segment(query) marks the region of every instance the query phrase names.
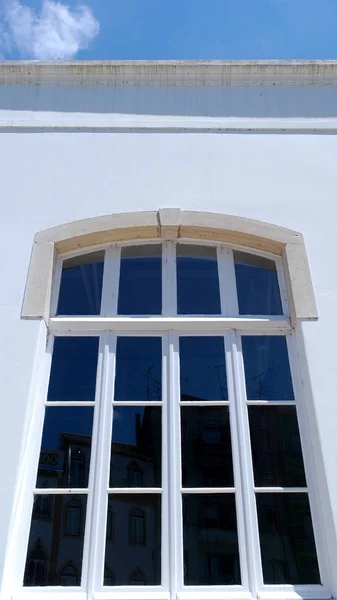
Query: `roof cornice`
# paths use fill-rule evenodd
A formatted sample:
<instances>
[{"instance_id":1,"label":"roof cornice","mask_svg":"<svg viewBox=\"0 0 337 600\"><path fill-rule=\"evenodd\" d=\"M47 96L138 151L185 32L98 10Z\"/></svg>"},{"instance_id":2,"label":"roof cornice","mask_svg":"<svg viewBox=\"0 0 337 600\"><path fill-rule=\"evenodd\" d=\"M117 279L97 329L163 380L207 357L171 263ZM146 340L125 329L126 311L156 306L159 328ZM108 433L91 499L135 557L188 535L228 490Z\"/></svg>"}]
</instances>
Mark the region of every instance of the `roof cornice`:
<instances>
[{"instance_id":1,"label":"roof cornice","mask_svg":"<svg viewBox=\"0 0 337 600\"><path fill-rule=\"evenodd\" d=\"M306 61L298 60L288 61L278 60L224 61L184 61L167 60L167 61L55 61L42 62L34 61L0 61L0 84L54 84L134 86L147 85L172 86L216 86L239 85L337 85L337 61L329 60Z\"/></svg>"}]
</instances>

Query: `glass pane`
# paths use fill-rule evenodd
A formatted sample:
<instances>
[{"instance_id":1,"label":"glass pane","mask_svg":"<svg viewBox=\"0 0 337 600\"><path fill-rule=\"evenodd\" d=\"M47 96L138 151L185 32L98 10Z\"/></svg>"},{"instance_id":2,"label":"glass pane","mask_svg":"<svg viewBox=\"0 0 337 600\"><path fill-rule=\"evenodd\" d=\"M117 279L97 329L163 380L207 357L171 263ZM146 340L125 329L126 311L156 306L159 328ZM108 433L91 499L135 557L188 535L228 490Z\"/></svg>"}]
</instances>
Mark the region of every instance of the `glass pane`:
<instances>
[{"instance_id":1,"label":"glass pane","mask_svg":"<svg viewBox=\"0 0 337 600\"><path fill-rule=\"evenodd\" d=\"M255 481L255 485L265 487L273 486L294 487L305 487L306 483L296 411L296 407L275 406L271 407L249 406L249 412L250 432Z\"/></svg>"},{"instance_id":2,"label":"glass pane","mask_svg":"<svg viewBox=\"0 0 337 600\"><path fill-rule=\"evenodd\" d=\"M148 494L109 495L109 504L115 514L115 536L111 540L107 537L106 542L105 565L108 570L116 574L115 582L106 585L131 585L135 586L154 585L160 585L161 581L161 499L160 495Z\"/></svg>"},{"instance_id":3,"label":"glass pane","mask_svg":"<svg viewBox=\"0 0 337 600\"><path fill-rule=\"evenodd\" d=\"M160 337L119 337L117 341L116 372L114 401L161 401L161 374L162 370L161 365L161 346L162 342Z\"/></svg>"},{"instance_id":4,"label":"glass pane","mask_svg":"<svg viewBox=\"0 0 337 600\"><path fill-rule=\"evenodd\" d=\"M138 406L136 407L114 407L113 414L113 420L110 473L110 487L161 487L161 407Z\"/></svg>"},{"instance_id":5,"label":"glass pane","mask_svg":"<svg viewBox=\"0 0 337 600\"><path fill-rule=\"evenodd\" d=\"M150 315L161 314L162 310L162 252L161 245L148 245L144 246L132 246L121 249L120 279L119 283L118 314L123 315Z\"/></svg>"},{"instance_id":6,"label":"glass pane","mask_svg":"<svg viewBox=\"0 0 337 600\"><path fill-rule=\"evenodd\" d=\"M87 495L35 495L25 568L24 581L24 586L79 586L81 582L81 575Z\"/></svg>"},{"instance_id":7,"label":"glass pane","mask_svg":"<svg viewBox=\"0 0 337 600\"><path fill-rule=\"evenodd\" d=\"M320 584L320 579L311 519L310 508L307 493L276 493L274 494L256 494L264 580L265 584Z\"/></svg>"},{"instance_id":8,"label":"glass pane","mask_svg":"<svg viewBox=\"0 0 337 600\"><path fill-rule=\"evenodd\" d=\"M224 337L206 337L180 337L180 375L181 401L224 400L228 400L226 370L224 348Z\"/></svg>"},{"instance_id":9,"label":"glass pane","mask_svg":"<svg viewBox=\"0 0 337 600\"><path fill-rule=\"evenodd\" d=\"M41 488L79 488L88 486L88 481L90 462L93 415L94 409L90 407L53 407L46 408L42 440L36 487Z\"/></svg>"},{"instance_id":10,"label":"glass pane","mask_svg":"<svg viewBox=\"0 0 337 600\"><path fill-rule=\"evenodd\" d=\"M99 337L56 337L54 341L54 347L51 368L50 378L47 401L95 401L96 376L98 356Z\"/></svg>"},{"instance_id":11,"label":"glass pane","mask_svg":"<svg viewBox=\"0 0 337 600\"><path fill-rule=\"evenodd\" d=\"M100 315L102 287L104 259L104 251L100 251L71 258L63 261L60 289L57 312L58 315Z\"/></svg>"},{"instance_id":12,"label":"glass pane","mask_svg":"<svg viewBox=\"0 0 337 600\"><path fill-rule=\"evenodd\" d=\"M235 270L237 287L239 310L239 314L262 315L266 314L273 315L279 315L283 314L276 267L275 261L255 255L237 251L234 251Z\"/></svg>"},{"instance_id":13,"label":"glass pane","mask_svg":"<svg viewBox=\"0 0 337 600\"><path fill-rule=\"evenodd\" d=\"M236 518L235 494L183 494L183 532L184 554L184 585L232 585L241 583L239 560L238 541Z\"/></svg>"},{"instance_id":14,"label":"glass pane","mask_svg":"<svg viewBox=\"0 0 337 600\"><path fill-rule=\"evenodd\" d=\"M285 336L243 336L242 341L247 397L248 400L265 400L274 401L294 400L294 396L288 356L286 340Z\"/></svg>"},{"instance_id":15,"label":"glass pane","mask_svg":"<svg viewBox=\"0 0 337 600\"><path fill-rule=\"evenodd\" d=\"M219 285L216 248L214 247L177 244L177 310L178 314L221 314Z\"/></svg>"},{"instance_id":16,"label":"glass pane","mask_svg":"<svg viewBox=\"0 0 337 600\"><path fill-rule=\"evenodd\" d=\"M229 407L193 407L189 406L181 408L181 420L182 428L181 433L182 455L182 484L186 487L230 487L234 485L233 474L229 414Z\"/></svg>"}]
</instances>

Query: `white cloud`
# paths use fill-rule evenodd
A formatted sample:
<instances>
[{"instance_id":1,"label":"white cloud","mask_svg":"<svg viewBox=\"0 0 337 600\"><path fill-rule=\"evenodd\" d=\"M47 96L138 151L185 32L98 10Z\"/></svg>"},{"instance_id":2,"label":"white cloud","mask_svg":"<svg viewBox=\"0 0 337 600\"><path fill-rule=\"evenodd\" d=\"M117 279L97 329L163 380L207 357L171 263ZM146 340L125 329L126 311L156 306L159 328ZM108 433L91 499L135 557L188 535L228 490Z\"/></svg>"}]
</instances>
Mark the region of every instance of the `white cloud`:
<instances>
[{"instance_id":1,"label":"white cloud","mask_svg":"<svg viewBox=\"0 0 337 600\"><path fill-rule=\"evenodd\" d=\"M39 12L16 0L5 0L5 4L2 10L0 25L0 50L4 55L8 55L11 49L16 48L19 52L21 57L28 59L46 60L69 59L74 57L79 50L87 48L89 44L99 31L99 25L90 8L84 5L80 5L73 9L60 2L52 0L42 0L42 5Z\"/></svg>"}]
</instances>

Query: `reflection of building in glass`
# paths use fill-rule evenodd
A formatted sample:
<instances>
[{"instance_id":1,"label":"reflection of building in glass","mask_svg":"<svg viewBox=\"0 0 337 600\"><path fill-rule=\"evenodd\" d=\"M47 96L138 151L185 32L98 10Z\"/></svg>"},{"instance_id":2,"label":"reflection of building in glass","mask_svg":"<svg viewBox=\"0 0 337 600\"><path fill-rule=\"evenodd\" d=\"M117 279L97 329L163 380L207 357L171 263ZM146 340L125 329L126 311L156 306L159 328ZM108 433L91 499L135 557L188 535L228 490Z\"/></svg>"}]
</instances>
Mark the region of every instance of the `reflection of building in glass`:
<instances>
[{"instance_id":1,"label":"reflection of building in glass","mask_svg":"<svg viewBox=\"0 0 337 600\"><path fill-rule=\"evenodd\" d=\"M49 585L76 586L80 585L86 510L86 494L36 494L34 503L24 582L25 586ZM131 585L160 584L161 526L160 495L133 494L131 490L127 494L109 495L107 511L106 546L106 558L104 572L104 585ZM161 425L160 410L153 413L145 407L142 421L138 413L135 418L135 444L113 442L111 446L112 462L110 486L115 487L145 487L161 485L155 472L160 473L161 454L155 456L154 448L161 444ZM60 435L57 450L41 449L37 483L38 488L80 488L87 479L90 459L91 437L67 432Z\"/></svg>"}]
</instances>

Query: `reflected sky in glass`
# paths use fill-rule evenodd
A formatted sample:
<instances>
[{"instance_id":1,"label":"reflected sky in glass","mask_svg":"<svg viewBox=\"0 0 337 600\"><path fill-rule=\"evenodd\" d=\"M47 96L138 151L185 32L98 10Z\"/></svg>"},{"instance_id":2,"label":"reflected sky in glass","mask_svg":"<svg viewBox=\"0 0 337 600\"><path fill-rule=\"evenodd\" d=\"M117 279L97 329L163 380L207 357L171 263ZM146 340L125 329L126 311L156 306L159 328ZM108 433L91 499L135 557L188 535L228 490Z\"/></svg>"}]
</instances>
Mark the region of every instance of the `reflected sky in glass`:
<instances>
[{"instance_id":1,"label":"reflected sky in glass","mask_svg":"<svg viewBox=\"0 0 337 600\"><path fill-rule=\"evenodd\" d=\"M157 315L162 313L162 252L161 245L144 245L138 246L122 247L121 252L120 275L119 285L118 310L118 315Z\"/></svg>"},{"instance_id":2,"label":"reflected sky in glass","mask_svg":"<svg viewBox=\"0 0 337 600\"><path fill-rule=\"evenodd\" d=\"M275 261L252 254L236 251L234 251L235 270L239 309L239 314L246 315L279 315L283 314L276 267Z\"/></svg>"},{"instance_id":3,"label":"reflected sky in glass","mask_svg":"<svg viewBox=\"0 0 337 600\"><path fill-rule=\"evenodd\" d=\"M216 248L214 247L177 244L177 310L178 314L221 314L220 298Z\"/></svg>"},{"instance_id":4,"label":"reflected sky in glass","mask_svg":"<svg viewBox=\"0 0 337 600\"><path fill-rule=\"evenodd\" d=\"M161 407L141 406L123 407L115 406L113 410L113 421L111 455L110 476L110 487L161 487Z\"/></svg>"},{"instance_id":5,"label":"reflected sky in glass","mask_svg":"<svg viewBox=\"0 0 337 600\"><path fill-rule=\"evenodd\" d=\"M62 271L57 312L57 315L99 315L100 313L104 260L104 251L87 254L64 260Z\"/></svg>"},{"instance_id":6,"label":"reflected sky in glass","mask_svg":"<svg viewBox=\"0 0 337 600\"><path fill-rule=\"evenodd\" d=\"M202 400L228 400L224 347L224 338L215 336L204 336L196 337L193 336L189 337L180 337L180 375L181 401Z\"/></svg>"},{"instance_id":7,"label":"reflected sky in glass","mask_svg":"<svg viewBox=\"0 0 337 600\"><path fill-rule=\"evenodd\" d=\"M319 584L320 580L308 498L307 493L290 493L256 494L264 583L269 584Z\"/></svg>"},{"instance_id":8,"label":"reflected sky in glass","mask_svg":"<svg viewBox=\"0 0 337 600\"><path fill-rule=\"evenodd\" d=\"M50 402L57 401L90 401L95 400L96 378L99 337L56 337L54 341L54 345L47 400Z\"/></svg>"},{"instance_id":9,"label":"reflected sky in glass","mask_svg":"<svg viewBox=\"0 0 337 600\"><path fill-rule=\"evenodd\" d=\"M284 336L242 336L242 345L245 373L247 400L294 400L294 394L290 370L286 339Z\"/></svg>"},{"instance_id":10,"label":"reflected sky in glass","mask_svg":"<svg viewBox=\"0 0 337 600\"><path fill-rule=\"evenodd\" d=\"M112 540L106 539L105 567L116 576L112 585L130 585L139 586L160 585L161 581L161 499L160 495L148 494L113 494L109 495L109 504L114 512L115 520L115 535Z\"/></svg>"},{"instance_id":11,"label":"reflected sky in glass","mask_svg":"<svg viewBox=\"0 0 337 600\"><path fill-rule=\"evenodd\" d=\"M183 494L183 533L184 555L184 585L232 585L241 583L236 516L235 498L234 494Z\"/></svg>"},{"instance_id":12,"label":"reflected sky in glass","mask_svg":"<svg viewBox=\"0 0 337 600\"><path fill-rule=\"evenodd\" d=\"M117 342L115 389L114 397L115 401L161 401L162 351L162 342L160 337L118 337Z\"/></svg>"},{"instance_id":13,"label":"reflected sky in glass","mask_svg":"<svg viewBox=\"0 0 337 600\"><path fill-rule=\"evenodd\" d=\"M229 407L199 407L189 406L181 408L182 482L183 487L230 487L234 486L229 416Z\"/></svg>"},{"instance_id":14,"label":"reflected sky in glass","mask_svg":"<svg viewBox=\"0 0 337 600\"><path fill-rule=\"evenodd\" d=\"M47 401L95 401L96 376L98 356L99 337L55 337L54 344Z\"/></svg>"}]
</instances>

